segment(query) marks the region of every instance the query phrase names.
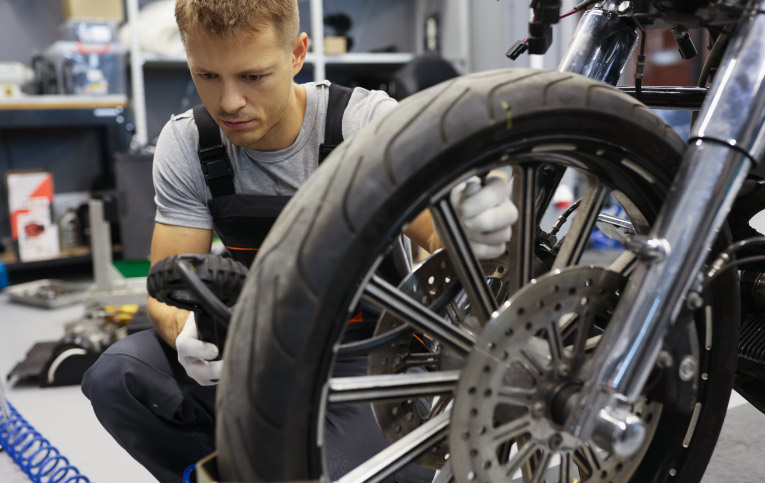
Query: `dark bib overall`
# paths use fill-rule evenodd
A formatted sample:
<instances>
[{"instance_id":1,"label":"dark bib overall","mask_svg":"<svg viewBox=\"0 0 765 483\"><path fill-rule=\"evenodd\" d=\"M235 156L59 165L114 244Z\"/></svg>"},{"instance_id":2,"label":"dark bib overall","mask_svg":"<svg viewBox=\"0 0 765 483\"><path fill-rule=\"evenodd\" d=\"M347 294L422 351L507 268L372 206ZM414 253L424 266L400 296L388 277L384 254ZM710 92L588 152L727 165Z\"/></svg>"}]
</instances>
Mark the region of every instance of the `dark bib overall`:
<instances>
[{"instance_id":1,"label":"dark bib overall","mask_svg":"<svg viewBox=\"0 0 765 483\"><path fill-rule=\"evenodd\" d=\"M200 105L193 109L195 123L199 132L199 148L198 153L205 179L212 193L212 199L207 202L212 215L216 232L233 258L247 266L251 266L257 252L277 217L291 197L287 196L272 196L241 194L235 192L233 171L225 147L221 141L219 127L204 107ZM324 143L319 146L319 165L333 149L343 141L342 130L342 120L344 112L352 93L351 89L341 86L330 84Z\"/></svg>"}]
</instances>

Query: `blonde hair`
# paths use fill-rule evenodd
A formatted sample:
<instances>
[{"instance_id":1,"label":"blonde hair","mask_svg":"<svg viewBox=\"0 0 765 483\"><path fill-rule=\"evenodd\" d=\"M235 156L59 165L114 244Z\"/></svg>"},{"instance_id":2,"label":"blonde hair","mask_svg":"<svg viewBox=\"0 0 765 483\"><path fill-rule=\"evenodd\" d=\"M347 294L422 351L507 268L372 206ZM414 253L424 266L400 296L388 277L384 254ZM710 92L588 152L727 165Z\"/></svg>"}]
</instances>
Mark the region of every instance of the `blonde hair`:
<instances>
[{"instance_id":1,"label":"blonde hair","mask_svg":"<svg viewBox=\"0 0 765 483\"><path fill-rule=\"evenodd\" d=\"M286 42L291 42L299 35L299 16L297 0L176 0L175 11L176 22L180 31L182 40L189 31L194 28L200 28L208 34L222 38L234 36L246 36L259 31L266 25L271 24Z\"/></svg>"}]
</instances>

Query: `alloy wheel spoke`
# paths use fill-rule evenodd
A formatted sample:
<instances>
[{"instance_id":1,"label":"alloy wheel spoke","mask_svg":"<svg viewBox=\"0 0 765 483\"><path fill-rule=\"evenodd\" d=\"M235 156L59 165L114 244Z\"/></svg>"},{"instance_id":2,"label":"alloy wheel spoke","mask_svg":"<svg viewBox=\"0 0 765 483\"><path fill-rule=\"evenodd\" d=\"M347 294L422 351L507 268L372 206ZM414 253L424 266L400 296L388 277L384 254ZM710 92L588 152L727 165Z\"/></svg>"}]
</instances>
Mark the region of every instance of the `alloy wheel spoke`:
<instances>
[{"instance_id":1,"label":"alloy wheel spoke","mask_svg":"<svg viewBox=\"0 0 765 483\"><path fill-rule=\"evenodd\" d=\"M590 330L592 327L592 320L582 315L578 317L578 322L576 326L576 337L573 351L576 357L584 354L587 349L588 341L590 338Z\"/></svg>"},{"instance_id":2,"label":"alloy wheel spoke","mask_svg":"<svg viewBox=\"0 0 765 483\"><path fill-rule=\"evenodd\" d=\"M435 313L404 294L387 282L375 274L364 291L362 297L388 312L393 316L417 330L430 335L438 340L444 345L449 347L463 357L469 353L475 341L475 335L455 325L450 324Z\"/></svg>"},{"instance_id":3,"label":"alloy wheel spoke","mask_svg":"<svg viewBox=\"0 0 765 483\"><path fill-rule=\"evenodd\" d=\"M548 330L548 341L550 348L550 353L553 366L556 366L563 356L563 348L562 335L560 329L560 321L556 319L550 322Z\"/></svg>"},{"instance_id":4,"label":"alloy wheel spoke","mask_svg":"<svg viewBox=\"0 0 765 483\"><path fill-rule=\"evenodd\" d=\"M553 264L552 270L561 269L578 263L587 244L589 237L597 221L599 212L609 193L609 189L594 176L588 176L586 189L580 205L577 209L569 230L565 237Z\"/></svg>"},{"instance_id":5,"label":"alloy wheel spoke","mask_svg":"<svg viewBox=\"0 0 765 483\"><path fill-rule=\"evenodd\" d=\"M513 167L512 192L512 199L518 210L519 216L518 220L513 228L513 235L509 245L510 261L514 269L509 281L510 294L514 293L530 281L533 275L532 270L534 244L537 230L536 223L536 191L537 165L518 165Z\"/></svg>"},{"instance_id":6,"label":"alloy wheel spoke","mask_svg":"<svg viewBox=\"0 0 765 483\"><path fill-rule=\"evenodd\" d=\"M504 467L505 473L507 478L511 478L514 473L531 457L537 448L536 444L530 441L518 448L518 452L514 455Z\"/></svg>"},{"instance_id":7,"label":"alloy wheel spoke","mask_svg":"<svg viewBox=\"0 0 765 483\"><path fill-rule=\"evenodd\" d=\"M495 443L504 443L517 438L528 431L530 420L528 417L521 417L494 428L492 438Z\"/></svg>"},{"instance_id":8,"label":"alloy wheel spoke","mask_svg":"<svg viewBox=\"0 0 765 483\"><path fill-rule=\"evenodd\" d=\"M440 350L435 352L419 353L410 353L405 356L403 363L399 366L397 366L397 372L404 372L408 369L422 367L429 367L437 365L441 354Z\"/></svg>"},{"instance_id":9,"label":"alloy wheel spoke","mask_svg":"<svg viewBox=\"0 0 765 483\"><path fill-rule=\"evenodd\" d=\"M584 461L589 468L590 473L593 474L597 473L602 467L602 463L595 453L591 446L582 446L578 448L577 453L582 457L584 457Z\"/></svg>"},{"instance_id":10,"label":"alloy wheel spoke","mask_svg":"<svg viewBox=\"0 0 765 483\"><path fill-rule=\"evenodd\" d=\"M608 266L608 270L619 273L625 276L629 276L636 265L637 261L637 258L633 252L625 251L615 260Z\"/></svg>"},{"instance_id":11,"label":"alloy wheel spoke","mask_svg":"<svg viewBox=\"0 0 765 483\"><path fill-rule=\"evenodd\" d=\"M440 396L438 400L431 408L428 413L422 420L430 420L445 409L453 399L451 396Z\"/></svg>"},{"instance_id":12,"label":"alloy wheel spoke","mask_svg":"<svg viewBox=\"0 0 765 483\"><path fill-rule=\"evenodd\" d=\"M559 481L562 482L569 483L573 481L572 476L572 457L569 451L561 454L560 458L561 458L559 469Z\"/></svg>"},{"instance_id":13,"label":"alloy wheel spoke","mask_svg":"<svg viewBox=\"0 0 765 483\"><path fill-rule=\"evenodd\" d=\"M470 247L469 242L460 222L456 210L448 199L444 199L432 205L431 210L434 223L456 273L469 299L473 313L482 321L488 320L492 313L496 312L498 306L494 296L489 289L483 268Z\"/></svg>"},{"instance_id":14,"label":"alloy wheel spoke","mask_svg":"<svg viewBox=\"0 0 765 483\"><path fill-rule=\"evenodd\" d=\"M517 352L520 357L515 358L517 359L534 379L536 382L544 376L546 371L535 356L530 353L528 349L522 349Z\"/></svg>"},{"instance_id":15,"label":"alloy wheel spoke","mask_svg":"<svg viewBox=\"0 0 765 483\"><path fill-rule=\"evenodd\" d=\"M341 478L337 483L353 483L373 481L380 481L412 461L438 444L446 438L448 434L450 410L446 411L411 432Z\"/></svg>"},{"instance_id":16,"label":"alloy wheel spoke","mask_svg":"<svg viewBox=\"0 0 765 483\"><path fill-rule=\"evenodd\" d=\"M547 466L548 468L552 455L552 453L544 449L540 449L542 454L538 458L538 463L535 467L535 469L531 483L542 483L546 474Z\"/></svg>"},{"instance_id":17,"label":"alloy wheel spoke","mask_svg":"<svg viewBox=\"0 0 765 483\"><path fill-rule=\"evenodd\" d=\"M533 401L533 398L536 393L536 389L525 389L507 386L498 391L497 395L501 402L506 404L530 408Z\"/></svg>"},{"instance_id":18,"label":"alloy wheel spoke","mask_svg":"<svg viewBox=\"0 0 765 483\"><path fill-rule=\"evenodd\" d=\"M372 375L368 376L331 378L328 383L329 389L328 401L330 405L339 405L397 399L411 399L453 393L460 376L460 371L440 371L438 372L419 372L400 374Z\"/></svg>"}]
</instances>

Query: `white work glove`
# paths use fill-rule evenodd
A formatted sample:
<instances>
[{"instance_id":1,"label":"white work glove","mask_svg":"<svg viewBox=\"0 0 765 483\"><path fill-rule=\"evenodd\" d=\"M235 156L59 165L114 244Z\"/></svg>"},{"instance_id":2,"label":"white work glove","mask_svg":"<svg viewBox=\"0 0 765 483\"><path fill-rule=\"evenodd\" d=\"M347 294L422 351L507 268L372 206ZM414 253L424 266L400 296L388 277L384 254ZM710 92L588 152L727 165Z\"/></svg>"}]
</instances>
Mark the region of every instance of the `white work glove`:
<instances>
[{"instance_id":1,"label":"white work glove","mask_svg":"<svg viewBox=\"0 0 765 483\"><path fill-rule=\"evenodd\" d=\"M206 386L218 384L221 372L223 360L214 360L218 355L218 349L214 344L202 341L199 337L193 311L188 317L182 331L176 339L176 345L179 361L189 376L201 385Z\"/></svg>"},{"instance_id":2,"label":"white work glove","mask_svg":"<svg viewBox=\"0 0 765 483\"><path fill-rule=\"evenodd\" d=\"M511 191L510 185L504 178L492 176L487 178L485 185L481 187L480 180L476 177L471 178L466 182L458 185L451 191L451 201L456 210L474 254L479 260L496 258L503 254L507 243L511 238L511 225L517 221L518 217L517 209L510 199Z\"/></svg>"}]
</instances>

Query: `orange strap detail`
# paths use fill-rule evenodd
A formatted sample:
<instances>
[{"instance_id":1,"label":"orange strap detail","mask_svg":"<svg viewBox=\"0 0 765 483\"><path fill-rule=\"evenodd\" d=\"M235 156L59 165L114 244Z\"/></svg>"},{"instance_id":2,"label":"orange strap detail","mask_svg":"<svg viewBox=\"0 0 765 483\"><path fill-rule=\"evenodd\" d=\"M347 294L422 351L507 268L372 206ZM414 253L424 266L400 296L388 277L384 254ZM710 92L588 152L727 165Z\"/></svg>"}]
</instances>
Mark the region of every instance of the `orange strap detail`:
<instances>
[{"instance_id":1,"label":"orange strap detail","mask_svg":"<svg viewBox=\"0 0 765 483\"><path fill-rule=\"evenodd\" d=\"M229 246L225 245L226 248L231 250L248 251L257 251L260 249L258 248L246 248Z\"/></svg>"},{"instance_id":2,"label":"orange strap detail","mask_svg":"<svg viewBox=\"0 0 765 483\"><path fill-rule=\"evenodd\" d=\"M349 324L353 323L357 323L364 322L363 312L359 312L351 318L348 322Z\"/></svg>"},{"instance_id":3,"label":"orange strap detail","mask_svg":"<svg viewBox=\"0 0 765 483\"><path fill-rule=\"evenodd\" d=\"M415 339L418 340L427 350L427 346L421 338L416 334L412 334Z\"/></svg>"}]
</instances>

